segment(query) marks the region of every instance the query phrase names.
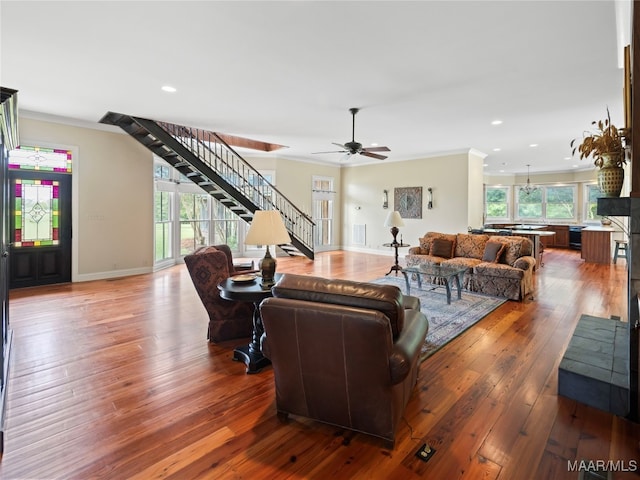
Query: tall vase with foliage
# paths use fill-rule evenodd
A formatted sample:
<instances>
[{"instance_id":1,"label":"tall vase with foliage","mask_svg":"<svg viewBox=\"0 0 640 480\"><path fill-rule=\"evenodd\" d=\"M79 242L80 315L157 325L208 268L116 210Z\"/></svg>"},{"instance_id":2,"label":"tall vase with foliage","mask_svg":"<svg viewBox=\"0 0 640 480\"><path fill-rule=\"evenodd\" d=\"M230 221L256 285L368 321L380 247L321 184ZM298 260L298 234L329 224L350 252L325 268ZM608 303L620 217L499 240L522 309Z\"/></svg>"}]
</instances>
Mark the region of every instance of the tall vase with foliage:
<instances>
[{"instance_id":1,"label":"tall vase with foliage","mask_svg":"<svg viewBox=\"0 0 640 480\"><path fill-rule=\"evenodd\" d=\"M619 197L624 181L624 167L626 163L624 143L624 130L618 128L611 123L609 109L605 120L593 121L591 125L595 127L595 132L586 131L580 143L576 145L577 139L571 140L572 153L580 152L580 160L589 157L593 158L595 166L599 168L598 175L598 185L603 194L608 197Z\"/></svg>"}]
</instances>

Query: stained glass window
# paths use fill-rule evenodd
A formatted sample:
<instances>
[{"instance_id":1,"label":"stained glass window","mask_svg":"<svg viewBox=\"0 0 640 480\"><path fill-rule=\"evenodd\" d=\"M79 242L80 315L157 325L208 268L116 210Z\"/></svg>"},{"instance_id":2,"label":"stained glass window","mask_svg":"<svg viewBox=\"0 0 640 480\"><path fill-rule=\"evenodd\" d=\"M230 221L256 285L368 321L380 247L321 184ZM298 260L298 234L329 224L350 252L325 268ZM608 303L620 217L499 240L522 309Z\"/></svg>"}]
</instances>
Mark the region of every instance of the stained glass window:
<instances>
[{"instance_id":1,"label":"stained glass window","mask_svg":"<svg viewBox=\"0 0 640 480\"><path fill-rule=\"evenodd\" d=\"M50 180L38 180L16 179L15 184L15 228L14 247L21 247L59 245L59 182Z\"/></svg>"},{"instance_id":2,"label":"stained glass window","mask_svg":"<svg viewBox=\"0 0 640 480\"><path fill-rule=\"evenodd\" d=\"M72 173L72 153L68 150L26 146L20 146L10 152L8 165L9 169L30 170L63 173Z\"/></svg>"}]
</instances>

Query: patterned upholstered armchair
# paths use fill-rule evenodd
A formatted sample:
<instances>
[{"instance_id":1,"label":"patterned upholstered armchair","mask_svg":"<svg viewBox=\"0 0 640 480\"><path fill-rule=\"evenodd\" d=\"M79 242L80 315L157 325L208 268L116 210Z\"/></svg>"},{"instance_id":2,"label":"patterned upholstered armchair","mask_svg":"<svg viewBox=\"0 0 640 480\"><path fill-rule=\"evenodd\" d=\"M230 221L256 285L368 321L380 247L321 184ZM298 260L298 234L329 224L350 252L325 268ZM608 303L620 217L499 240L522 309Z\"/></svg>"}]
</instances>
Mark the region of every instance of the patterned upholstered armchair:
<instances>
[{"instance_id":1,"label":"patterned upholstered armchair","mask_svg":"<svg viewBox=\"0 0 640 480\"><path fill-rule=\"evenodd\" d=\"M237 272L234 267L231 251L227 245L201 247L192 254L185 256L184 260L196 290L209 316L208 339L212 342L219 342L242 337L250 337L252 333L254 306L250 303L229 301L221 298L217 287L220 282L234 274L247 273L247 269Z\"/></svg>"}]
</instances>

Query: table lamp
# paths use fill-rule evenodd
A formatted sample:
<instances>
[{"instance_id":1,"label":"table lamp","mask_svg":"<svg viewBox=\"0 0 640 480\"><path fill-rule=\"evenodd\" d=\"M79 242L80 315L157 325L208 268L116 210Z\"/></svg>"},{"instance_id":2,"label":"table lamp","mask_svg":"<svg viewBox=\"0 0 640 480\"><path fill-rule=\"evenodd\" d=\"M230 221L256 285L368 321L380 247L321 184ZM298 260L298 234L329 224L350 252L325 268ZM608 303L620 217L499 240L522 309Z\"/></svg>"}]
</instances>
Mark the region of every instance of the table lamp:
<instances>
[{"instance_id":1,"label":"table lamp","mask_svg":"<svg viewBox=\"0 0 640 480\"><path fill-rule=\"evenodd\" d=\"M291 239L287 231L279 211L275 210L259 210L255 212L245 239L245 244L252 245L266 245L266 252L264 258L260 261L259 266L262 276L262 287L271 287L274 283L274 276L276 268L276 260L271 255L269 249L269 245L277 245L290 243Z\"/></svg>"},{"instance_id":2,"label":"table lamp","mask_svg":"<svg viewBox=\"0 0 640 480\"><path fill-rule=\"evenodd\" d=\"M404 226L403 220L398 211L389 212L385 221L384 226L391 226L391 233L393 236L393 244L398 244L397 239L397 235L399 231L398 227Z\"/></svg>"}]
</instances>

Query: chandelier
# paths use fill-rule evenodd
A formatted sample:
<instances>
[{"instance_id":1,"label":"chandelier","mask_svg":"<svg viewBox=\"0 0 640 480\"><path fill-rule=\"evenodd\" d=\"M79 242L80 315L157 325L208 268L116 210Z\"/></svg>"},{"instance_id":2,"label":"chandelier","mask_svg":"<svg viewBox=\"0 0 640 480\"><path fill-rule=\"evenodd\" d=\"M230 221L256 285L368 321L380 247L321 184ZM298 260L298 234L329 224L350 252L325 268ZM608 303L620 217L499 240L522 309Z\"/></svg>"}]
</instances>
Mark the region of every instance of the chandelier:
<instances>
[{"instance_id":1,"label":"chandelier","mask_svg":"<svg viewBox=\"0 0 640 480\"><path fill-rule=\"evenodd\" d=\"M531 185L529 175L529 170L530 164L527 164L527 182L525 186L524 187L520 187L520 191L521 191L527 195L529 195L534 192L538 190L538 187L534 186Z\"/></svg>"}]
</instances>

